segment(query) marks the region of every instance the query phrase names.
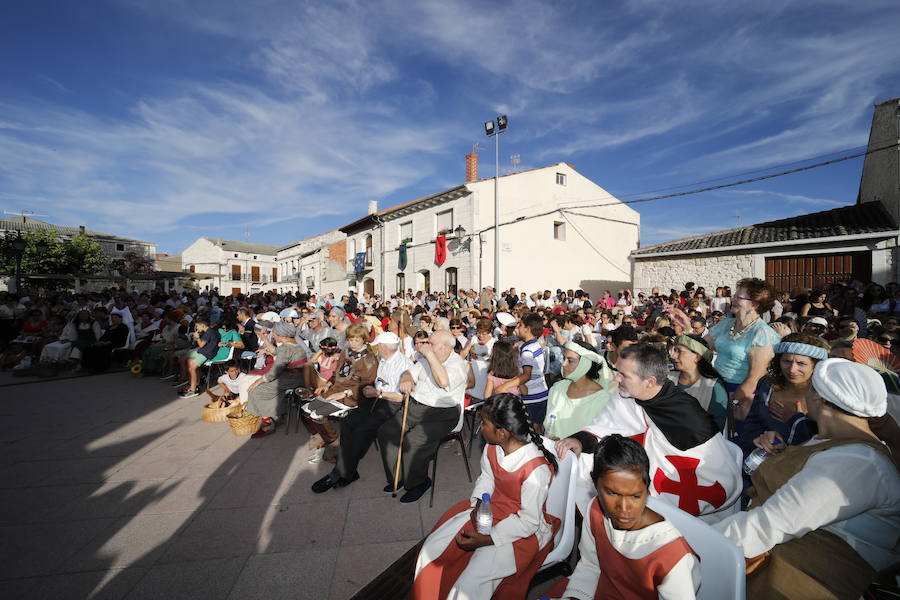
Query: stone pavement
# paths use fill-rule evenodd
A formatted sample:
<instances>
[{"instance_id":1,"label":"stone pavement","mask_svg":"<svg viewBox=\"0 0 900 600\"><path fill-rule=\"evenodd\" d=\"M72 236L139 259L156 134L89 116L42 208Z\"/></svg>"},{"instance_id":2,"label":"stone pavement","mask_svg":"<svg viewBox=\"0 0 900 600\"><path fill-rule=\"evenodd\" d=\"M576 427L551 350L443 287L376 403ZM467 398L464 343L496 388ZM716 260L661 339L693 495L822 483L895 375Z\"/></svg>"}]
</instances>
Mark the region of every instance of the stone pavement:
<instances>
[{"instance_id":1,"label":"stone pavement","mask_svg":"<svg viewBox=\"0 0 900 600\"><path fill-rule=\"evenodd\" d=\"M232 435L229 425L200 422L203 397L181 401L167 383L122 373L0 387L0 580L3 598L205 599L347 599L423 537L444 510L471 492L461 458L449 448L441 449L434 507L429 510L427 498L408 506L382 492L384 477L378 452L370 451L360 468L361 479L346 488L315 496L308 487L332 467L331 463L307 464L306 431L275 434L257 441ZM477 447L471 461L474 476L479 472Z\"/></svg>"}]
</instances>

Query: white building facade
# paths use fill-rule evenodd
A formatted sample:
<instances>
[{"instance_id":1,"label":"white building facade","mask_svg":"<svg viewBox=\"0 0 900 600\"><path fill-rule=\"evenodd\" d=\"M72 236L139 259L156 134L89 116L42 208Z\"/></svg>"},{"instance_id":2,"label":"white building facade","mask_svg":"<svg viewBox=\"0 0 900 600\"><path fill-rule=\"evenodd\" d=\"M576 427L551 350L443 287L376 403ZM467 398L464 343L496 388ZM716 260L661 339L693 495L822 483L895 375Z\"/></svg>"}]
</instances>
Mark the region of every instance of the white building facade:
<instances>
[{"instance_id":1,"label":"white building facade","mask_svg":"<svg viewBox=\"0 0 900 600\"><path fill-rule=\"evenodd\" d=\"M547 289L583 289L595 297L601 290L630 287L629 253L638 247L640 222L638 213L563 162L549 166L503 176L499 178L500 232L500 288L530 293ZM351 289L388 296L405 291L445 292L494 286L494 178L470 181L462 185L388 209L374 212L340 229L347 234L347 274ZM440 231L448 231L446 261L440 266L435 261L435 241ZM399 268L399 246L406 239L407 257L405 268ZM353 261L360 254L365 260Z\"/></svg>"},{"instance_id":2,"label":"white building facade","mask_svg":"<svg viewBox=\"0 0 900 600\"><path fill-rule=\"evenodd\" d=\"M226 240L218 238L201 237L182 252L182 270L186 272L213 275L209 278L199 280L200 287L217 288L222 295L250 294L278 289L279 285L279 271L276 259L277 246L257 243Z\"/></svg>"},{"instance_id":3,"label":"white building facade","mask_svg":"<svg viewBox=\"0 0 900 600\"><path fill-rule=\"evenodd\" d=\"M339 230L333 230L328 232L305 238L279 248L276 254L276 261L282 274L281 283L281 290L305 293L311 291L317 291L321 289L324 282L329 280L328 266L329 248L334 244L344 241L346 235ZM345 281L345 274L341 271L340 278Z\"/></svg>"}]
</instances>

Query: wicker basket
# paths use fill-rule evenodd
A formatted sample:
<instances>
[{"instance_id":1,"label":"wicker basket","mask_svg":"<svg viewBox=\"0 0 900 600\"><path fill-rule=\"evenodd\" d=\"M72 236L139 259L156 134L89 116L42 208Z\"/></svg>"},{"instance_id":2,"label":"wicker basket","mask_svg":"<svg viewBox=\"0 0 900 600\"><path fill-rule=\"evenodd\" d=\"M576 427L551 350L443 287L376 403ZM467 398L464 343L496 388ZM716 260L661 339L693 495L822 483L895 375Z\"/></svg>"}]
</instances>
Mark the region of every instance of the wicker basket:
<instances>
[{"instance_id":1,"label":"wicker basket","mask_svg":"<svg viewBox=\"0 0 900 600\"><path fill-rule=\"evenodd\" d=\"M260 429L261 417L249 413L245 411L235 414L228 414L226 418L231 427L234 434L239 436L244 435L251 435Z\"/></svg>"},{"instance_id":2,"label":"wicker basket","mask_svg":"<svg viewBox=\"0 0 900 600\"><path fill-rule=\"evenodd\" d=\"M217 423L226 422L229 415L234 414L239 414L241 410L239 402L229 403L222 400L217 400L205 405L202 411L201 419L206 422Z\"/></svg>"}]
</instances>

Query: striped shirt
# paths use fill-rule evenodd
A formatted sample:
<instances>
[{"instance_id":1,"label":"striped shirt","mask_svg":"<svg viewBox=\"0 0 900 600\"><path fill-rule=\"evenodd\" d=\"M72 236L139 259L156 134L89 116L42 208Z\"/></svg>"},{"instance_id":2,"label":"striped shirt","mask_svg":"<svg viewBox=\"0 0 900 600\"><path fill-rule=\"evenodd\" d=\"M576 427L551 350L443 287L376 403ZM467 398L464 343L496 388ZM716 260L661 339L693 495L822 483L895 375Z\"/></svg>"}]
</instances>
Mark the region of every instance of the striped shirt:
<instances>
[{"instance_id":1,"label":"striped shirt","mask_svg":"<svg viewBox=\"0 0 900 600\"><path fill-rule=\"evenodd\" d=\"M519 366L523 371L525 367L531 367L531 377L526 383L527 393L521 397L525 404L531 404L546 401L548 394L548 389L544 377L546 356L538 338L524 343L520 346L519 361Z\"/></svg>"}]
</instances>

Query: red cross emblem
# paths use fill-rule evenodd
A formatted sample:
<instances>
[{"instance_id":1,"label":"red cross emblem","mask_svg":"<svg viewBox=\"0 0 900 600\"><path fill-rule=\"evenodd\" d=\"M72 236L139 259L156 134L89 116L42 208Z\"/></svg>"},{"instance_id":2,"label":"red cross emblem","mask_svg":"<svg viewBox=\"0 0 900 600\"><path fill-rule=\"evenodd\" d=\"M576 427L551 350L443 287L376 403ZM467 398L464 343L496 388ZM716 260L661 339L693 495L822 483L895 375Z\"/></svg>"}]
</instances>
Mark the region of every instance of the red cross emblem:
<instances>
[{"instance_id":1,"label":"red cross emblem","mask_svg":"<svg viewBox=\"0 0 900 600\"><path fill-rule=\"evenodd\" d=\"M657 468L653 478L653 485L658 493L669 493L679 497L679 509L696 516L700 514L700 506L699 501L703 500L717 508L721 507L727 498L726 490L717 480L711 485L698 485L696 469L701 459L684 456L674 456L666 455L665 457L676 469L680 478L676 481L668 478L662 470Z\"/></svg>"}]
</instances>

